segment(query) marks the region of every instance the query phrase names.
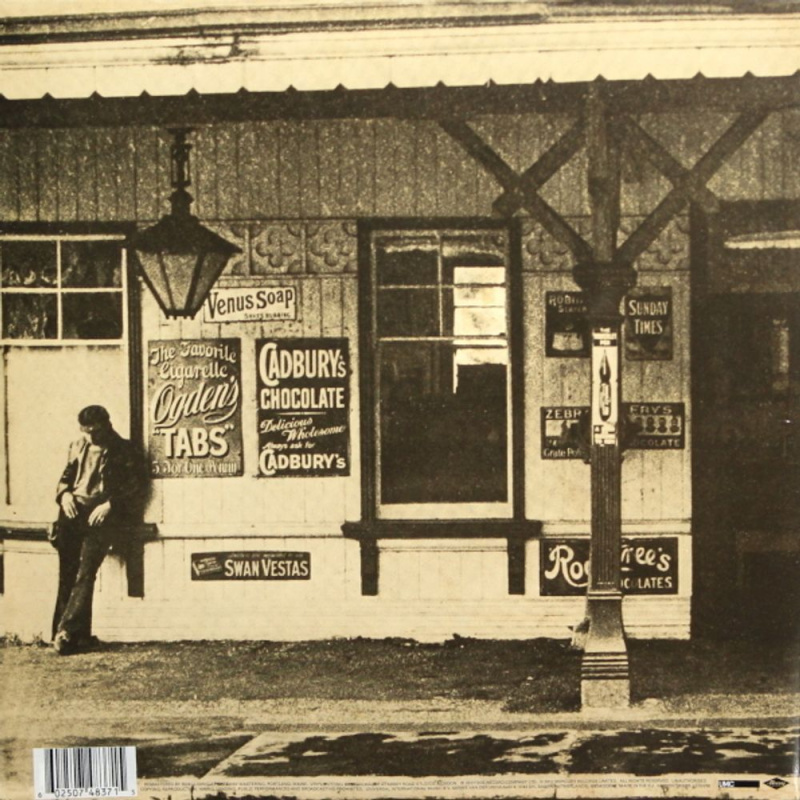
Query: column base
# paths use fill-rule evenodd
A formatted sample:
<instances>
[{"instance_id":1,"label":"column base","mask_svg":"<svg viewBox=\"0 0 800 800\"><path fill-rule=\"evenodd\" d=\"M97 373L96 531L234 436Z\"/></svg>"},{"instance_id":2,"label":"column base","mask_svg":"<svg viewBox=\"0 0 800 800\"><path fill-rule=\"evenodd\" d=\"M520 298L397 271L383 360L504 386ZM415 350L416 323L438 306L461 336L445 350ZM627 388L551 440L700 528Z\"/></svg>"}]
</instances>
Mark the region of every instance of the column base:
<instances>
[{"instance_id":1,"label":"column base","mask_svg":"<svg viewBox=\"0 0 800 800\"><path fill-rule=\"evenodd\" d=\"M587 598L587 612L589 626L581 669L581 694L582 708L624 708L630 705L630 682L628 656L622 621L622 595L618 592L596 593L591 591Z\"/></svg>"}]
</instances>

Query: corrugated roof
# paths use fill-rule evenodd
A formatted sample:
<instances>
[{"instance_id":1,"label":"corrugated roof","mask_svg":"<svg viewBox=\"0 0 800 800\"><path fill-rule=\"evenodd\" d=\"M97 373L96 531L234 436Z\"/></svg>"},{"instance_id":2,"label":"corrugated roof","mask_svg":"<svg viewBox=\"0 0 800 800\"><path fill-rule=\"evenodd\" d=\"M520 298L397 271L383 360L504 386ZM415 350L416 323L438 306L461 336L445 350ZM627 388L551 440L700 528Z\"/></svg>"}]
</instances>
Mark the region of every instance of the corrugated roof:
<instances>
[{"instance_id":1,"label":"corrugated roof","mask_svg":"<svg viewBox=\"0 0 800 800\"><path fill-rule=\"evenodd\" d=\"M626 5L621 13L596 15L607 3L587 14L585 3L462 2L420 3L415 0L344 4L315 1L281 7L269 6L257 12L241 7L177 12L173 7L159 14L119 16L117 29L109 28L110 16L3 21L0 34L0 93L9 99L68 98L137 96L143 92L158 96L182 95L192 90L202 93L266 92L283 90L378 89L391 84L399 87L478 86L491 81L498 84L528 84L537 80L569 83L596 80L638 80L650 75L662 81L695 77L788 76L800 71L800 14L742 14L733 12L711 13L696 4L684 7L686 14L654 13L665 4L650 4L646 15L636 14ZM397 15L402 14L415 14L413 24ZM334 19L351 21L344 27L334 24ZM46 25L56 26L47 36ZM286 27L290 18L299 24ZM364 21L368 7L374 12Z\"/></svg>"}]
</instances>

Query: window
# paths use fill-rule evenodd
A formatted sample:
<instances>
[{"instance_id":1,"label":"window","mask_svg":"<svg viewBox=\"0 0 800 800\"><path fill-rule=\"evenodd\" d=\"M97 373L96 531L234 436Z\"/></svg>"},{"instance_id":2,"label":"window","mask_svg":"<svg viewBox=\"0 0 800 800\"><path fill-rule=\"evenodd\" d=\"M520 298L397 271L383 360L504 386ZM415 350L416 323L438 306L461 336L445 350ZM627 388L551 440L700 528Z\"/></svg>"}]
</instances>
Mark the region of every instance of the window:
<instances>
[{"instance_id":1,"label":"window","mask_svg":"<svg viewBox=\"0 0 800 800\"><path fill-rule=\"evenodd\" d=\"M105 235L59 236L8 235L0 237L0 333L3 343L33 345L37 344L118 343L125 339L126 303L125 281L126 272L125 251L122 237Z\"/></svg>"},{"instance_id":2,"label":"window","mask_svg":"<svg viewBox=\"0 0 800 800\"><path fill-rule=\"evenodd\" d=\"M375 418L375 492L378 516L388 519L494 517L512 516L511 447L511 381L509 340L508 237L504 230L374 230L371 241L372 335L375 343L374 368Z\"/></svg>"},{"instance_id":3,"label":"window","mask_svg":"<svg viewBox=\"0 0 800 800\"><path fill-rule=\"evenodd\" d=\"M717 368L715 374L716 392L722 397L743 401L766 401L780 399L788 395L797 396L800 385L800 306L794 294L720 294L712 300L710 308L718 330L715 330L716 350L713 356Z\"/></svg>"}]
</instances>

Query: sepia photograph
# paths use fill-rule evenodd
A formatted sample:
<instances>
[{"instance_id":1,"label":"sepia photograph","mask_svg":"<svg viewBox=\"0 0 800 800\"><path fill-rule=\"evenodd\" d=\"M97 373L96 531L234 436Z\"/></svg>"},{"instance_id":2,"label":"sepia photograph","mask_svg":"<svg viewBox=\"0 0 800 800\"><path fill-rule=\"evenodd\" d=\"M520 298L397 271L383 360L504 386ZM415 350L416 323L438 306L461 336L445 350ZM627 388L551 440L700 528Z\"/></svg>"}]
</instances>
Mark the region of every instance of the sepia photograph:
<instances>
[{"instance_id":1,"label":"sepia photograph","mask_svg":"<svg viewBox=\"0 0 800 800\"><path fill-rule=\"evenodd\" d=\"M108 797L166 800L473 800L685 798L800 800L800 0L1 0L0 34L0 800Z\"/></svg>"}]
</instances>

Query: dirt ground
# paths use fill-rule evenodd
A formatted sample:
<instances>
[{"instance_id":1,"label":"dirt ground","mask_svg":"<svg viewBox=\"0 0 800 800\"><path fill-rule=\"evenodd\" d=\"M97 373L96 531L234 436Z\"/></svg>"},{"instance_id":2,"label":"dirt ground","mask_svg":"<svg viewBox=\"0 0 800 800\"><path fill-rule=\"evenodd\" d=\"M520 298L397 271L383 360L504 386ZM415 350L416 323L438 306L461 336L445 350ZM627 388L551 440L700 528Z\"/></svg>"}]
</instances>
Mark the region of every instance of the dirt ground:
<instances>
[{"instance_id":1,"label":"dirt ground","mask_svg":"<svg viewBox=\"0 0 800 800\"><path fill-rule=\"evenodd\" d=\"M579 714L580 654L563 642L540 640L506 642L455 638L441 644L422 644L406 640L336 640L294 643L216 641L104 645L95 651L61 658L45 644L24 645L7 641L0 648L0 707L0 776L29 788L32 747L136 744L142 776L200 775L265 731L282 731L300 771L330 763L340 771L355 758L390 763L394 753L410 773L430 762L417 754L436 745L455 758L478 764L473 748L514 755L521 747L530 761L531 746L562 751L581 769L607 769L609 747L621 753L621 735L632 758L657 751L669 760L677 752L693 752L713 760L724 750L743 751L782 774L793 756L800 717L800 644L787 640L759 641L751 639L629 642L633 705L616 720L603 720L604 734L591 733L599 721ZM326 741L332 750L323 760L316 731L338 731ZM513 730L535 730L535 740L514 734ZM257 760L246 769L275 770ZM548 764L537 761L529 769L544 769Z\"/></svg>"},{"instance_id":2,"label":"dirt ground","mask_svg":"<svg viewBox=\"0 0 800 800\"><path fill-rule=\"evenodd\" d=\"M92 652L60 658L45 645L19 645L6 641L0 651L3 674L4 708L23 685L42 703L56 703L63 698L95 704L124 701L216 703L223 700L430 701L438 698L466 701L491 701L509 712L557 712L578 710L580 654L564 642L550 640L494 641L454 638L442 644L422 644L407 640L333 640L293 643L212 641L132 644L109 643ZM778 694L800 692L800 644L796 641L731 640L635 641L629 642L633 703L654 699L667 702L698 695Z\"/></svg>"}]
</instances>

